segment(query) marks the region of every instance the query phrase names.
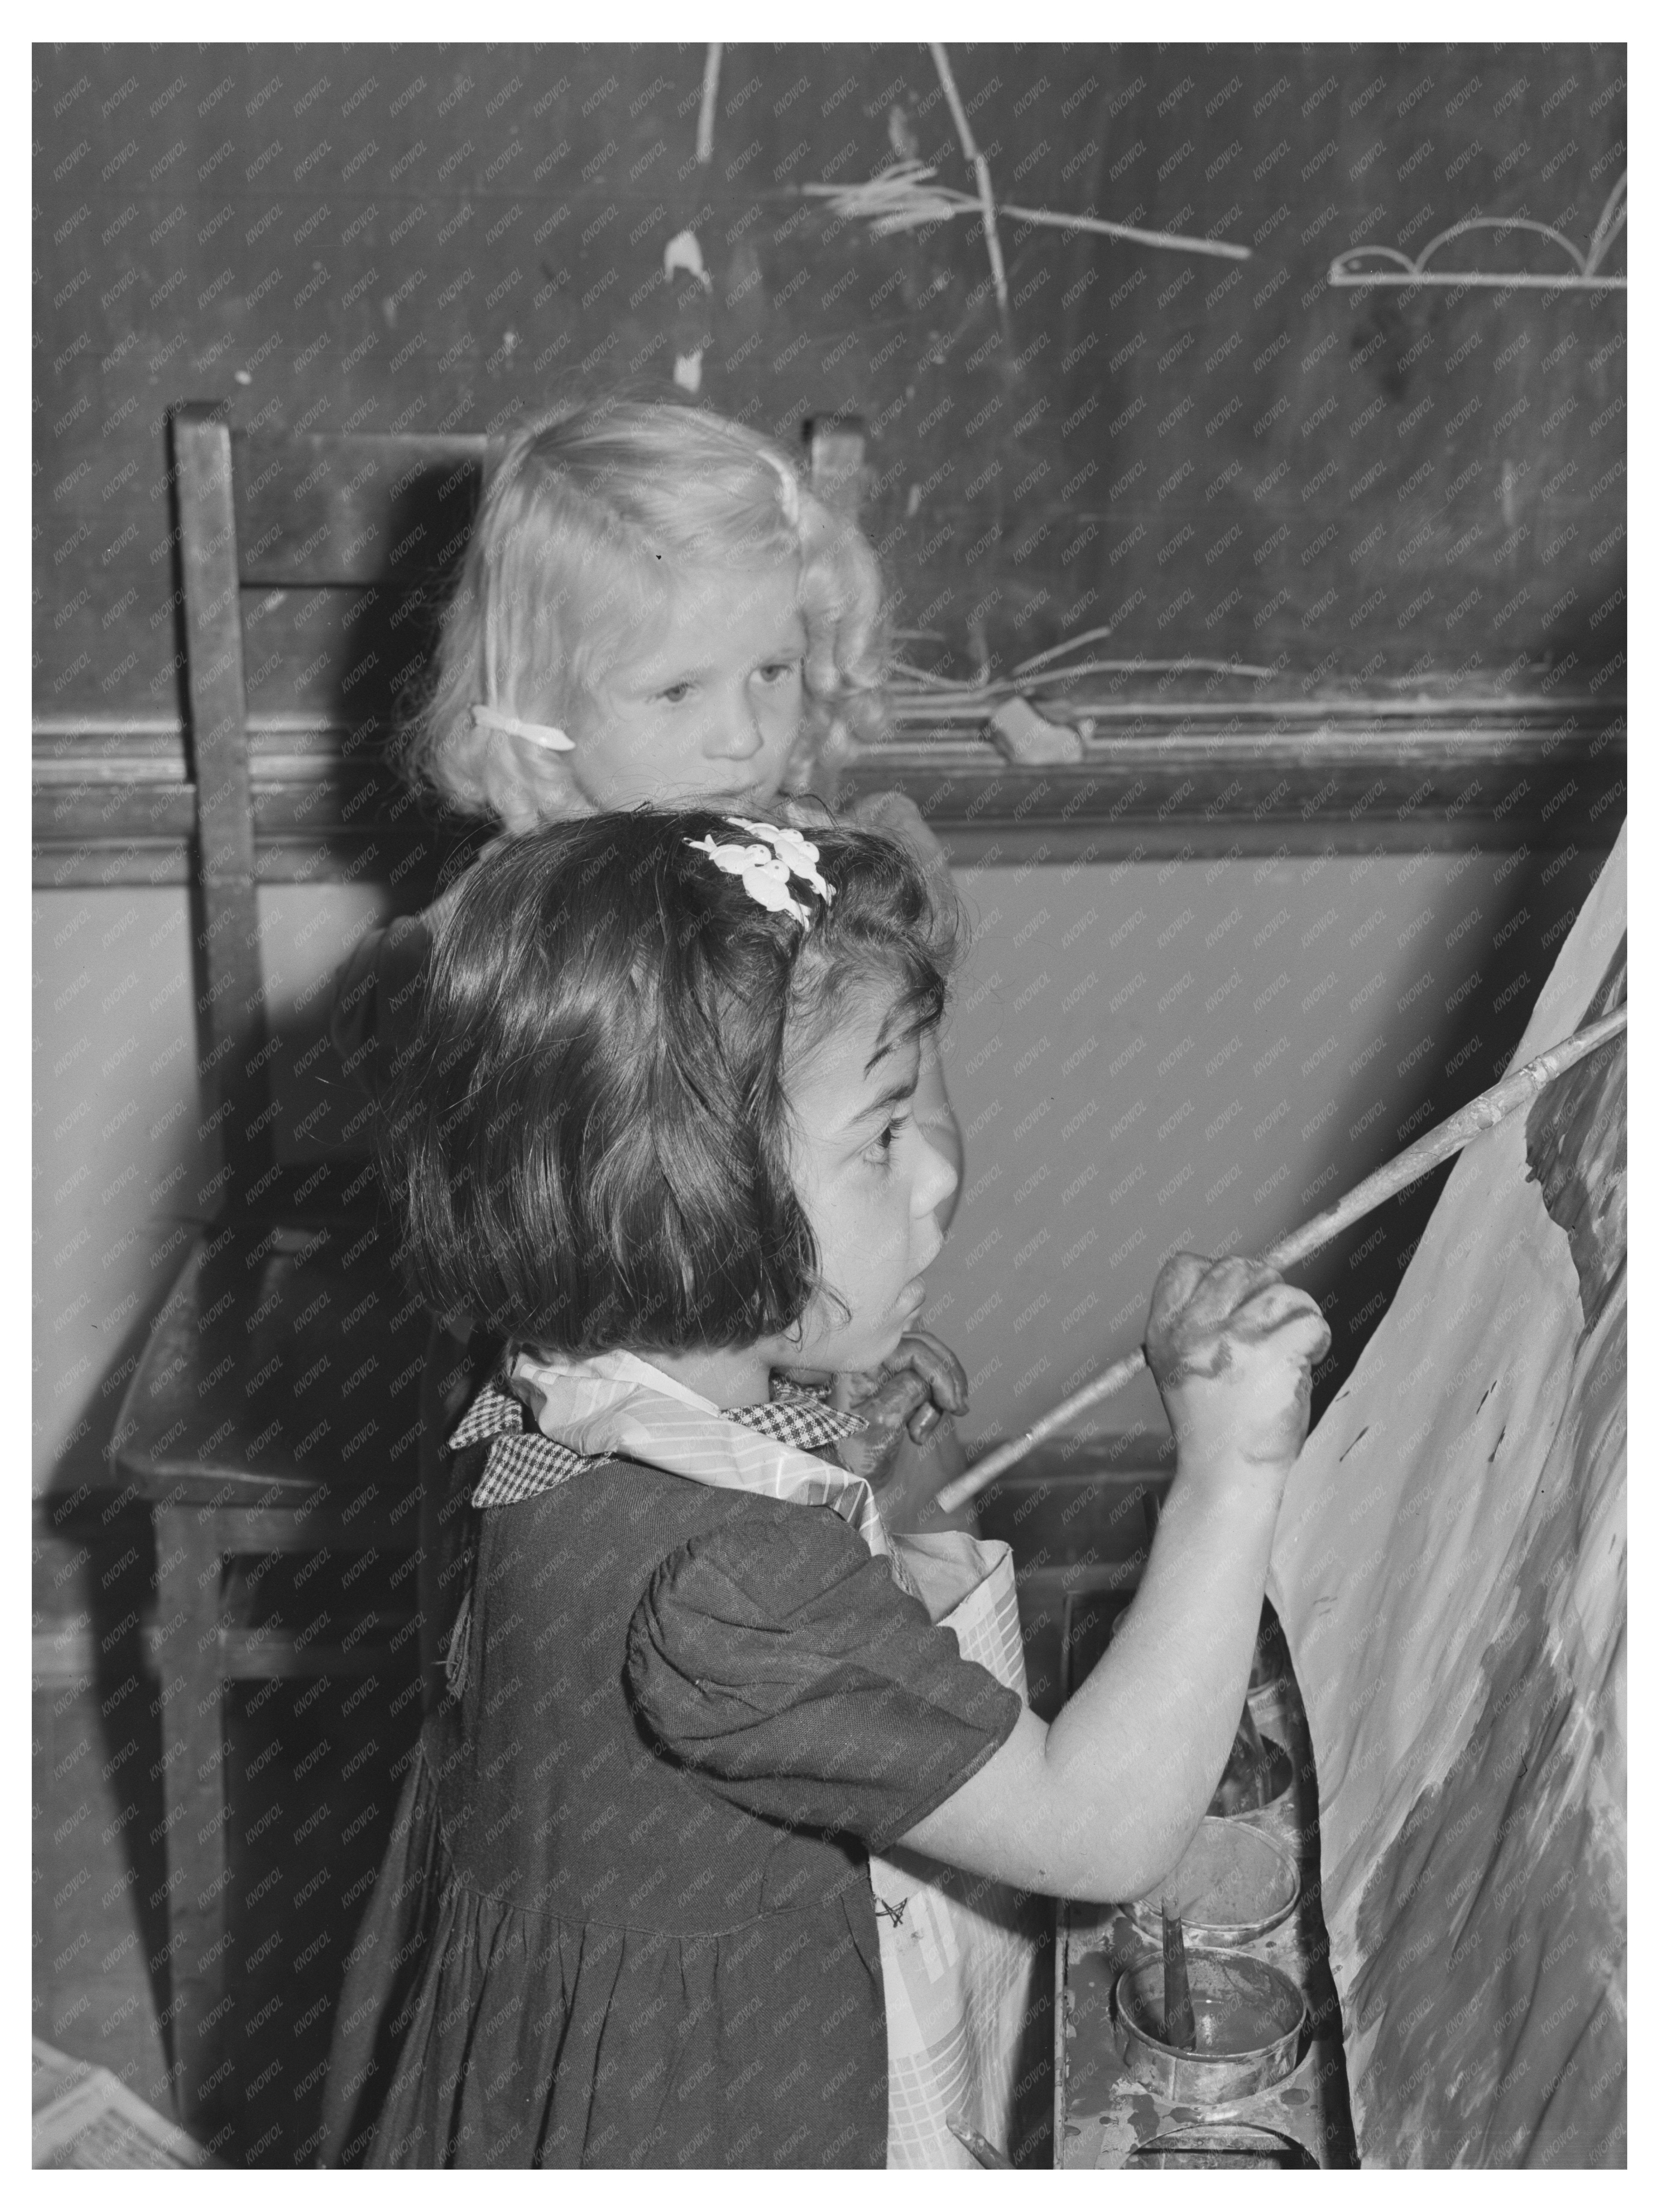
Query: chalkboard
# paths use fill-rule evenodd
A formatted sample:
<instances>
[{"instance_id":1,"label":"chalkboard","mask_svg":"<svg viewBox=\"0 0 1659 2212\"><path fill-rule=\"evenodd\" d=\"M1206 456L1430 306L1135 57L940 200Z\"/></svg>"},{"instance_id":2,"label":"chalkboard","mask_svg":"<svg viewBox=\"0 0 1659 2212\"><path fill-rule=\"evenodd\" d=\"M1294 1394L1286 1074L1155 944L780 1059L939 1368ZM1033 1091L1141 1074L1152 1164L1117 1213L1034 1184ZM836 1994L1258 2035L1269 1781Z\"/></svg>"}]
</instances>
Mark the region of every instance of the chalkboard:
<instances>
[{"instance_id":1,"label":"chalkboard","mask_svg":"<svg viewBox=\"0 0 1659 2212\"><path fill-rule=\"evenodd\" d=\"M727 46L718 59L697 46L36 49L35 679L37 716L66 731L177 722L179 667L162 422L177 398L225 397L243 427L487 431L574 391L680 391L790 437L805 417L854 410L867 426L869 524L894 584L907 656L939 671L1006 670L1087 629L1108 659L1237 663L1265 677L1103 676L1114 697L1176 690L1357 698L1454 679L1501 694L1617 691L1624 645L1626 297L1616 289L1338 289L1328 278L1338 255L1382 246L1410 257L1474 210L1550 223L1583 255L1625 166L1622 47L949 46L958 119L927 46ZM301 721L393 709L352 660L360 631L307 632L303 593L266 605L255 676L264 713ZM978 194L965 129L996 199L997 267L977 210L890 235L803 186L857 184L907 159L958 194ZM1571 262L1536 231L1450 240L1438 265L1550 272ZM1069 231L1010 215L1011 205L1231 242L1244 261Z\"/></svg>"}]
</instances>

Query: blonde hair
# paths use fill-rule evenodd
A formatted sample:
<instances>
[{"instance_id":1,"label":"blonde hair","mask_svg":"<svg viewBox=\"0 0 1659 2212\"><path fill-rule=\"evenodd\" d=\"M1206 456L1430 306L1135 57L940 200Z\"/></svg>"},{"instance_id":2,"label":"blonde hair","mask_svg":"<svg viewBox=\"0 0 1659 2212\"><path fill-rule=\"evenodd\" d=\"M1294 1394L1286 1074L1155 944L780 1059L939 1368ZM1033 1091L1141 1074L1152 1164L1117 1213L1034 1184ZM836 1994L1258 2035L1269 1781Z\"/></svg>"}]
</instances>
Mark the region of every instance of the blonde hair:
<instances>
[{"instance_id":1,"label":"blonde hair","mask_svg":"<svg viewBox=\"0 0 1659 2212\"><path fill-rule=\"evenodd\" d=\"M656 611L677 573L713 568L750 569L798 558L800 605L807 632L803 727L784 777L788 790L808 789L823 742L836 722L865 740L884 734L885 610L878 560L857 526L812 495L778 445L745 426L702 410L663 401L612 400L530 425L513 437L485 491L459 579L442 617L432 688L410 734L404 771L465 813L497 816L491 769L497 738L473 720L475 705L526 720L566 720ZM586 810L566 769L572 815Z\"/></svg>"}]
</instances>

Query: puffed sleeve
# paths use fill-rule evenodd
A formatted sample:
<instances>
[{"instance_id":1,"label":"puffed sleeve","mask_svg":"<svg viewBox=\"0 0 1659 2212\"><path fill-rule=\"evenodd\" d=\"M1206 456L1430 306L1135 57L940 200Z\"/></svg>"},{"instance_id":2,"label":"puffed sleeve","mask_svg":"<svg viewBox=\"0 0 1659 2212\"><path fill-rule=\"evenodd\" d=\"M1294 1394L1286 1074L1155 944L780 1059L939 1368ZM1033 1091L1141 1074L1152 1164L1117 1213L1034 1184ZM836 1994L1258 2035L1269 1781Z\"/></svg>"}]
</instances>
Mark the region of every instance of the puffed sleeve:
<instances>
[{"instance_id":1,"label":"puffed sleeve","mask_svg":"<svg viewBox=\"0 0 1659 2212\"><path fill-rule=\"evenodd\" d=\"M789 1505L692 1540L667 1558L655 1572L630 1622L627 1666L635 1705L659 1748L697 1772L719 1796L767 1819L855 1836L872 1850L888 1844L955 1792L1010 1735L1022 1706L1018 1695L959 1654L954 1636L894 1584L886 1560L871 1556L856 1534L828 1508Z\"/></svg>"}]
</instances>

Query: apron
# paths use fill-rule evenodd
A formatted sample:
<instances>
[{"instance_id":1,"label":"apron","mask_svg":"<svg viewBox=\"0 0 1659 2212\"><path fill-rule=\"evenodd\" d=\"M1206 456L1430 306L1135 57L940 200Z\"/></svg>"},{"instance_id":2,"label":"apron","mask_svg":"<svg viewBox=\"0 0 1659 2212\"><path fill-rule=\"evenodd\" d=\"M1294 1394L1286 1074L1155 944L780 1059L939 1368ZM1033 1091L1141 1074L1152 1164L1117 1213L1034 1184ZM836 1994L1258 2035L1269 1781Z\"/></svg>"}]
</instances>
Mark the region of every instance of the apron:
<instances>
[{"instance_id":1,"label":"apron","mask_svg":"<svg viewBox=\"0 0 1659 2212\"><path fill-rule=\"evenodd\" d=\"M946 2124L952 2119L1006 2149L1013 2141L1017 2071L1048 1910L1043 1899L898 1849L868 1860L880 1946L888 2044L890 2168L976 2168ZM1027 1692L1011 1549L957 1532L901 1538L888 1534L866 1480L721 1418L717 1408L632 1354L617 1351L580 1361L518 1355L511 1382L544 1435L586 1456L622 1453L716 1488L737 1489L799 1504L830 1506L855 1529L872 1554L888 1558L896 1580L955 1635L961 1653L1025 1698Z\"/></svg>"}]
</instances>

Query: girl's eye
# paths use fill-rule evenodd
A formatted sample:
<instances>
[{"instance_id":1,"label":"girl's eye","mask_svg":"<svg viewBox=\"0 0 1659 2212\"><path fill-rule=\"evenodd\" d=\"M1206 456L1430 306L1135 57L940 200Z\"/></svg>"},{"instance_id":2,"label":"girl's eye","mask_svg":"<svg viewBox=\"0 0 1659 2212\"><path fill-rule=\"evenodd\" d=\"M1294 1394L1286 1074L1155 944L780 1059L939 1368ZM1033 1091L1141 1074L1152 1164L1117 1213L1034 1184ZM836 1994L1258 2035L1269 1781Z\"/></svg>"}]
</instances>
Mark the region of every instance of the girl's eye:
<instances>
[{"instance_id":1,"label":"girl's eye","mask_svg":"<svg viewBox=\"0 0 1659 2212\"><path fill-rule=\"evenodd\" d=\"M763 682L770 685L781 684L790 680L799 672L801 664L797 659L764 663L757 672Z\"/></svg>"},{"instance_id":2,"label":"girl's eye","mask_svg":"<svg viewBox=\"0 0 1659 2212\"><path fill-rule=\"evenodd\" d=\"M893 1147L897 1136L909 1122L909 1115L897 1115L889 1121L869 1150L872 1164L884 1167L890 1164Z\"/></svg>"},{"instance_id":3,"label":"girl's eye","mask_svg":"<svg viewBox=\"0 0 1659 2212\"><path fill-rule=\"evenodd\" d=\"M660 700L670 704L679 704L690 696L693 687L690 680L683 680L665 687L657 695Z\"/></svg>"}]
</instances>

